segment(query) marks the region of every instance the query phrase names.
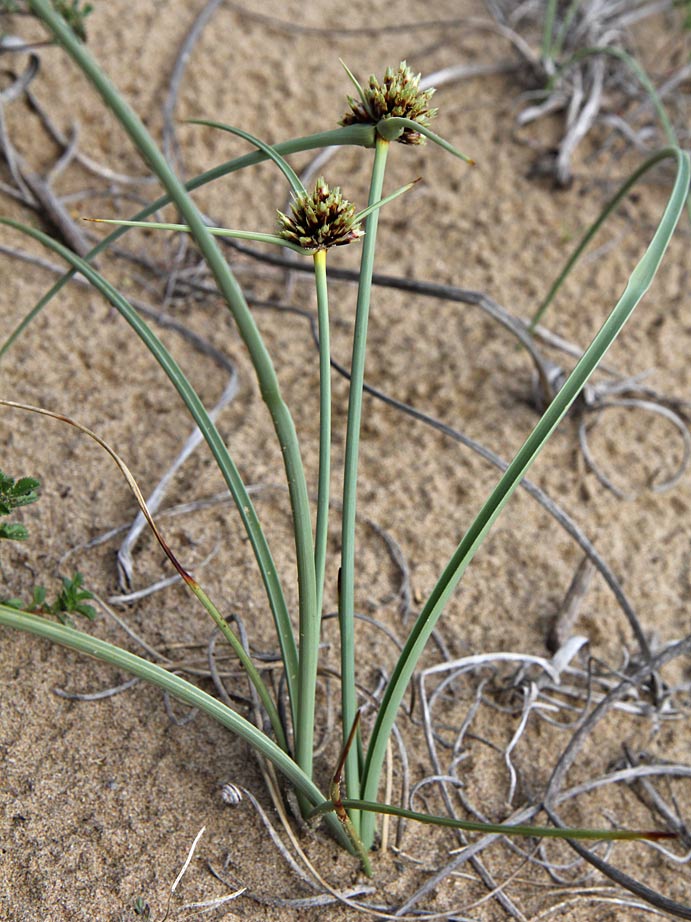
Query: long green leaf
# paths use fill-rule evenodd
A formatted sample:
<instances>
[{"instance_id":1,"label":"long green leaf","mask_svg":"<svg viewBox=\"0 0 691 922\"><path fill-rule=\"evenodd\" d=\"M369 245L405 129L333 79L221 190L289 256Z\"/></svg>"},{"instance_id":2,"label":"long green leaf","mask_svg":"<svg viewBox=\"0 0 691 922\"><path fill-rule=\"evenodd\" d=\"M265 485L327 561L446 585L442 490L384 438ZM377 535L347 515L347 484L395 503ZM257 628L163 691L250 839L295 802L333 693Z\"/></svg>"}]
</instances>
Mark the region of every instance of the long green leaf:
<instances>
[{"instance_id":1,"label":"long green leaf","mask_svg":"<svg viewBox=\"0 0 691 922\"><path fill-rule=\"evenodd\" d=\"M480 833L527 837L606 841L621 840L625 841L674 839L677 834L666 831L648 830L597 829L574 827L545 827L522 824L497 824L474 821L468 821L451 817L426 814L392 805L344 798L340 803L344 807L379 814L391 815L425 824ZM311 817L324 815L338 808L333 800L328 800L314 808L310 813Z\"/></svg>"},{"instance_id":2,"label":"long green leaf","mask_svg":"<svg viewBox=\"0 0 691 922\"><path fill-rule=\"evenodd\" d=\"M12 220L0 218L0 224L5 224L35 239L63 258L93 284L119 312L142 340L167 375L199 428L215 459L232 495L254 551L268 597L275 623L292 702L297 693L296 684L298 668L296 647L289 615L275 565L253 504L240 475L224 442L196 392L174 359L125 298L91 265L64 246L39 230L25 226Z\"/></svg>"},{"instance_id":3,"label":"long green leaf","mask_svg":"<svg viewBox=\"0 0 691 922\"><path fill-rule=\"evenodd\" d=\"M678 146L679 142L676 132L657 91L649 76L636 59L624 49L614 46L596 46L587 48L581 48L562 64L550 83L553 83L574 64L588 57L603 55L616 58L626 64L637 78L649 96L665 133L667 141L670 146Z\"/></svg>"},{"instance_id":4,"label":"long green leaf","mask_svg":"<svg viewBox=\"0 0 691 922\"><path fill-rule=\"evenodd\" d=\"M290 185L293 192L296 196L306 194L306 190L297 174L275 147L244 130L215 120L199 119L188 119L189 123L218 129L232 134L242 138L255 146L276 164L283 173Z\"/></svg>"},{"instance_id":5,"label":"long green leaf","mask_svg":"<svg viewBox=\"0 0 691 922\"><path fill-rule=\"evenodd\" d=\"M248 231L209 226L209 233L213 236L255 241L286 247L301 255L308 255L312 252L279 236L260 232ZM86 218L90 223L95 223L128 227L137 227L142 229L166 231L184 233L192 233L190 225L172 223L114 219Z\"/></svg>"},{"instance_id":6,"label":"long green leaf","mask_svg":"<svg viewBox=\"0 0 691 922\"><path fill-rule=\"evenodd\" d=\"M544 298L531 320L529 330L533 331L556 296L559 290L585 249L612 212L642 176L662 159L666 159L669 155L664 150L654 154L632 173L615 194L607 203L596 220L591 225L583 236Z\"/></svg>"},{"instance_id":7,"label":"long green leaf","mask_svg":"<svg viewBox=\"0 0 691 922\"><path fill-rule=\"evenodd\" d=\"M556 11L557 4L557 0L548 0L544 16L543 31L541 49L541 56L544 62L550 59L553 46L553 34Z\"/></svg>"},{"instance_id":8,"label":"long green leaf","mask_svg":"<svg viewBox=\"0 0 691 922\"><path fill-rule=\"evenodd\" d=\"M199 709L240 737L254 749L273 763L307 802L315 806L324 802L323 794L302 770L277 744L251 723L218 700L177 675L126 650L72 628L52 622L43 617L20 611L0 602L0 624L35 635L119 668L160 688L182 702ZM350 843L336 818L329 819L329 827L337 839L350 850Z\"/></svg>"},{"instance_id":9,"label":"long green leaf","mask_svg":"<svg viewBox=\"0 0 691 922\"><path fill-rule=\"evenodd\" d=\"M78 41L48 0L29 0L31 9L48 28L96 89L168 192L185 221L190 226L192 235L230 310L250 356L264 402L269 410L283 458L292 511L297 567L300 622L316 617L316 583L310 502L294 421L282 395L273 363L240 287L204 220L182 183L171 169L144 125L84 47ZM296 747L300 764L307 774L311 774L313 757L311 739L309 746ZM299 728L295 729L304 736L310 728Z\"/></svg>"},{"instance_id":10,"label":"long green leaf","mask_svg":"<svg viewBox=\"0 0 691 922\"><path fill-rule=\"evenodd\" d=\"M376 134L374 126L364 125L354 125L317 133L277 144L274 149L283 155L332 146L351 146L374 147ZM187 182L185 187L188 191L192 191L227 175L268 160L268 156L262 152L255 152L225 162L202 173ZM54 284L0 346L0 360L22 333L72 277L76 270L72 270ZM86 260L92 260L128 231L128 226L123 226L107 236L85 255ZM171 195L165 194L133 216L133 221L142 220L172 202Z\"/></svg>"},{"instance_id":11,"label":"long green leaf","mask_svg":"<svg viewBox=\"0 0 691 922\"><path fill-rule=\"evenodd\" d=\"M652 240L630 277L624 293L561 389L521 448L471 525L442 573L413 628L388 684L377 718L368 749L363 777L363 799L375 801L387 743L400 703L429 637L466 568L494 522L548 439L573 402L651 284L666 250L684 206L688 191L691 168L688 154L676 148L668 148L662 154L677 161L677 175L671 195ZM368 813L363 818L361 836L366 846L371 846L374 830L374 815ZM643 648L647 649L647 641L642 637Z\"/></svg>"},{"instance_id":12,"label":"long green leaf","mask_svg":"<svg viewBox=\"0 0 691 922\"><path fill-rule=\"evenodd\" d=\"M203 588L181 564L153 518L137 482L129 468L124 461L111 446L96 433L79 422L67 416L44 408L7 400L0 398L0 406L41 415L71 426L91 439L108 454L118 467L128 484L146 521L165 554L189 589L197 598L214 622L221 633L237 655L248 678L255 688L268 716L278 743L285 752L290 752L284 730L277 707L260 673L239 639Z\"/></svg>"},{"instance_id":13,"label":"long green leaf","mask_svg":"<svg viewBox=\"0 0 691 922\"><path fill-rule=\"evenodd\" d=\"M597 46L588 48L579 49L560 69L561 74L575 63L588 57L602 55L613 57L623 62L629 68L639 81L650 98L664 132L668 145L672 147L679 147L680 143L674 126L658 93L652 81L645 70L636 58L624 49L614 46ZM691 198L687 197L687 213L691 223Z\"/></svg>"}]
</instances>

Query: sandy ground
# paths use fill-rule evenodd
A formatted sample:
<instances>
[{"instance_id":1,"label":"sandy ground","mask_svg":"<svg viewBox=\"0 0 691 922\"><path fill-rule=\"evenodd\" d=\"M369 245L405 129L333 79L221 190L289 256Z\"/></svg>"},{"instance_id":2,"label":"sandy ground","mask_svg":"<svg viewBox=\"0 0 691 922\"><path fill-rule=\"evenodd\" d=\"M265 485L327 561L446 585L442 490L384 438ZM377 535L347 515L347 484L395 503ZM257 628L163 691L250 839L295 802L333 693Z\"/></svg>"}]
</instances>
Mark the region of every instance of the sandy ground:
<instances>
[{"instance_id":1,"label":"sandy ground","mask_svg":"<svg viewBox=\"0 0 691 922\"><path fill-rule=\"evenodd\" d=\"M70 700L55 692L91 693L126 681L126 676L35 639L3 629L0 647L0 916L15 922L135 919L134 900L141 896L157 921L166 914L170 888L200 827L207 829L170 904L168 919L349 920L363 917L356 907L299 904L317 895L289 869L249 801L231 809L220 799L221 784L231 781L250 790L280 829L258 765L245 745L202 716L184 725L170 719L159 691L141 685L100 701ZM558 139L559 120L517 130L518 73L459 80L438 90L436 130L478 161L473 171L432 146L392 150L387 189L422 175L424 182L381 214L378 271L483 291L516 315L530 317L571 247L637 157L599 153L604 133L578 151L568 191L530 176L536 160ZM404 59L427 75L450 65L515 61L502 39L464 24L397 29L396 24L487 15L481 2L383 3L320 4L265 0L259 17L223 3L195 46L179 92L175 118L213 117L275 141L335 126L350 87L337 58L362 77ZM683 446L672 423L643 409L609 408L589 435L591 450L603 472L633 498L620 500L603 486L582 460L575 416L565 421L530 475L581 527L617 575L654 650L689 634L691 478L662 493L647 488L675 472ZM2 362L2 396L72 415L117 448L147 493L169 466L192 428L162 373L118 316L97 294L73 284L40 316ZM382 535L395 540L408 569L415 612L497 477L497 471L455 441L371 398L365 398L356 605L405 637L398 595L402 577ZM474 306L378 288L373 300L367 382L462 431L509 459L535 423L531 363L506 332ZM37 580L54 589L61 575L80 569L89 588L105 599L117 594L116 538L88 547L101 535L132 522L137 506L111 461L83 436L56 423L2 409L0 468L42 480L44 499L20 515L32 532L28 544L1 547L0 595L28 596ZM479 669L457 681L435 706L436 770L417 710L400 721L412 782L452 771L454 740L473 702L479 706L457 768L466 805L495 821L537 798L573 732L583 699L552 699L553 711L533 712L513 753L515 792L503 753L517 731L530 684L512 685L516 665ZM511 501L451 601L424 664L498 650L548 658L547 633L583 555L577 544L523 491ZM615 902L618 892L564 846L510 848L496 844L481 853L487 884L468 862L414 904L443 918L505 919L509 900L520 918L645 919L649 911ZM256 499L295 607L290 534L278 448L247 357L225 308L212 296L166 298L165 283L132 262L103 260L99 265L130 295L142 298L223 351L238 372L238 392L219 420L245 481L261 487ZM98 3L89 21L89 47L157 135L176 55L201 2ZM553 332L583 348L606 316L651 234L670 185L662 170L630 196L568 283L545 321ZM689 397L688 227L682 227L649 296L611 351L609 363L625 376L649 372L646 384L672 400ZM168 540L222 608L241 617L258 652L274 649L269 616L238 517L219 504L163 522ZM298 831L300 845L331 888L358 888L371 906L399 908L445 864L459 839L409 825L374 857L373 883L320 831ZM688 701L678 692L657 712L643 689L628 710L613 711L597 726L568 775L568 786L624 766L626 758L689 763ZM79 128L79 149L110 169L141 176L145 168L93 93L58 49L44 49L34 91L63 132ZM258 308L256 314L296 420L310 483L316 483L317 364L307 324L301 317ZM115 609L150 646L176 661L203 667L210 626L178 585ZM220 182L197 196L204 210L229 226L272 231L274 209L287 201L285 182L266 165ZM605 676L638 651L631 629L602 578L595 575L572 631L590 642L572 664L585 670L589 653ZM564 819L585 825L657 826L661 821L631 787L610 785L563 808ZM618 845L609 860L673 899L691 903L688 868L642 845ZM239 279L253 297L314 310L311 280L231 255ZM2 335L18 324L55 276L2 254ZM187 177L246 150L241 142L208 129L178 124L179 164ZM6 107L7 129L31 169L46 172L60 151L22 102ZM74 163L55 182L60 195L92 187L94 195L70 205L73 214L130 214L137 206ZM156 328L209 405L219 398L229 373L173 331ZM165 504L209 497L223 488L210 456L201 448L175 477ZM391 641L363 622L357 629L359 680L370 691L395 661ZM366 201L370 157L363 150L345 150L328 162L326 177L357 203ZM333 355L348 365L354 310L354 286L332 283ZM320 720L327 742L316 764L325 785L337 754L331 726L337 684L326 671ZM137 589L171 574L157 546L145 535L134 549ZM667 22L659 20L643 44L655 79L667 72L674 47ZM177 242L133 233L127 245L165 268L176 259ZM346 385L335 378L335 492L338 496L345 420ZM114 621L101 612L90 632L140 651ZM658 790L688 816L689 782L663 780ZM334 523L327 581L327 611L335 607L338 531ZM221 897L243 886L244 896L206 914L185 905ZM445 812L440 792L428 784L414 801L418 807ZM324 626L325 665L338 663L335 624ZM2 212L42 226L41 219L3 195ZM672 686L688 679L689 660L672 663L662 676ZM1 244L40 254L17 233L1 230ZM356 246L331 255L334 267L357 267ZM400 800L402 771L399 757L393 761L391 798ZM572 359L543 345L544 354L567 367ZM551 878L535 858L558 865ZM504 906L490 891L503 884Z\"/></svg>"}]
</instances>

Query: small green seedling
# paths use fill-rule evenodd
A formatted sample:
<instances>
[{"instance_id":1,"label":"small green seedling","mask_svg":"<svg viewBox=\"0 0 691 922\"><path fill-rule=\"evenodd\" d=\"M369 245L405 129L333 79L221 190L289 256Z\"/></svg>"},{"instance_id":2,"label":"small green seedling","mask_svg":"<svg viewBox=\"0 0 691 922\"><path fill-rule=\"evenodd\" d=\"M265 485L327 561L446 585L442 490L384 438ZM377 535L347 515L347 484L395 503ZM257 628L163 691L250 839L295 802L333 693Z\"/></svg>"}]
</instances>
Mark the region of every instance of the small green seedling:
<instances>
[{"instance_id":1,"label":"small green seedling","mask_svg":"<svg viewBox=\"0 0 691 922\"><path fill-rule=\"evenodd\" d=\"M95 597L87 590L83 589L83 575L76 571L72 578L62 577L62 588L52 603L47 603L47 589L41 585L34 587L31 601L27 603L17 598L2 600L3 604L21 611L25 611L40 615L53 615L62 625L75 626L70 615L79 615L93 621L96 616L96 609L87 602Z\"/></svg>"},{"instance_id":2,"label":"small green seedling","mask_svg":"<svg viewBox=\"0 0 691 922\"><path fill-rule=\"evenodd\" d=\"M64 577L62 581L62 589L52 603L46 603L47 593L46 587L39 585L34 588L30 602L26 603L16 598L0 600L9 607L30 612L34 614L54 615L62 624L72 626L71 614L78 614L92 621L96 616L96 611L87 601L93 599L93 594L83 588L83 575L76 571L72 578ZM40 495L40 482L34 478L26 477L15 480L0 470L0 515L9 515L16 509L36 502ZM28 539L28 531L25 526L19 523L2 523L0 527L0 539L16 540L22 541Z\"/></svg>"},{"instance_id":3,"label":"small green seedling","mask_svg":"<svg viewBox=\"0 0 691 922\"><path fill-rule=\"evenodd\" d=\"M134 901L133 908L134 914L148 921L151 917L151 911L150 906L143 897L139 896Z\"/></svg>"},{"instance_id":4,"label":"small green seedling","mask_svg":"<svg viewBox=\"0 0 691 922\"><path fill-rule=\"evenodd\" d=\"M0 469L0 516L11 515L14 510L23 506L36 502L39 497L40 482L27 476L16 481ZM0 528L0 539L17 540L21 541L28 539L28 531L24 525L17 523L1 523Z\"/></svg>"},{"instance_id":5,"label":"small green seedling","mask_svg":"<svg viewBox=\"0 0 691 922\"><path fill-rule=\"evenodd\" d=\"M82 588L83 584L83 575L77 571L72 578L63 577L62 588L55 601L52 605L46 607L47 612L56 616L62 624L72 624L69 614L78 614L92 621L96 616L96 610L86 602L94 598L92 593Z\"/></svg>"}]
</instances>

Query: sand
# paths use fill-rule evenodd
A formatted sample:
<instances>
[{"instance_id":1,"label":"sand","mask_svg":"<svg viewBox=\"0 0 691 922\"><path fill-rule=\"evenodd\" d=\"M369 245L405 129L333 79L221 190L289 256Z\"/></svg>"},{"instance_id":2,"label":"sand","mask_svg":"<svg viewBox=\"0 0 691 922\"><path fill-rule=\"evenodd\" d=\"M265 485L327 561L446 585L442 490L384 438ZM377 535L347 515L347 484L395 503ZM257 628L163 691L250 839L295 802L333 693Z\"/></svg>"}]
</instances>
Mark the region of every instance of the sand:
<instances>
[{"instance_id":1,"label":"sand","mask_svg":"<svg viewBox=\"0 0 691 922\"><path fill-rule=\"evenodd\" d=\"M297 920L362 918L356 907L289 903L319 895L296 876L279 852L247 796L234 808L223 802L220 785L233 782L251 792L287 842L258 764L245 745L201 715L186 723L172 721L159 691L140 684L115 696L82 702L56 693L91 693L124 683L128 676L37 639L2 629L0 649L0 916L11 921L132 920L137 897L150 906L152 919ZM436 130L478 161L473 170L433 146L391 149L387 190L421 175L423 183L381 213L376 271L483 292L519 317L529 318L579 236L640 156L620 143L603 149L604 128L577 150L570 189L535 176L534 164L559 140L560 118L517 129L523 74L516 71L451 82L438 90ZM465 17L487 16L481 2L440 0L424 10L413 2L330 4L265 1L260 16L223 3L197 41L184 73L175 110L179 167L186 177L247 150L243 141L180 121L193 117L218 118L274 141L335 127L351 88L338 59L363 78L405 58L425 75L455 64L516 63L500 36L471 28ZM579 451L579 415L568 416L529 475L585 532L622 584L654 651L689 634L691 478L661 493L649 488L675 473L684 445L673 423L644 409L615 407L591 416L590 448L597 465L629 498L618 498L599 481ZM385 541L394 541L409 572L412 613L417 611L498 476L497 470L452 439L366 396L360 469L356 607L404 639L413 619L401 616L401 571ZM1 362L2 396L73 416L115 447L148 494L178 454L192 425L161 371L122 320L97 293L73 284L44 311ZM509 460L536 422L532 363L512 337L475 306L376 287L372 303L366 382L478 441ZM32 533L28 543L1 546L0 594L27 598L37 582L56 592L60 576L79 570L100 599L118 595L117 538L93 544L111 529L128 526L138 510L128 487L106 454L73 428L2 408L0 468L41 479L44 498L18 515ZM517 684L517 664L495 663L466 673L435 703L436 769L420 719L420 688L412 718L400 715L411 783L456 769L462 788L446 792L464 817L458 795L484 817L498 822L539 796L573 733L583 699L552 698L553 710L533 711L511 756L516 785L503 755L544 672L536 666ZM532 497L520 490L502 514L450 602L422 665L497 651L550 659L547 634L584 553ZM102 258L98 266L130 296L141 298L222 351L237 372L237 393L218 421L246 483L257 485L256 503L296 610L292 543L280 453L249 360L228 312L216 297L189 292L167 298L166 279L179 247L177 239L136 232L124 241L163 270L159 278L129 261ZM509 900L521 918L645 919L647 910L611 901L626 896L562 845L495 845L481 854L489 886L468 862L414 904L443 918L505 919ZM157 137L176 55L201 2L97 3L88 23L88 46ZM544 321L552 332L583 348L605 318L646 245L668 195L670 174L660 170L628 197L572 276ZM167 539L225 612L240 616L258 653L275 650L270 617L238 515L218 502L194 513L160 520ZM688 227L683 225L650 292L607 358L623 377L649 373L644 384L673 401L689 394ZM323 832L294 826L300 846L328 885L380 907L399 908L447 862L459 839L410 824L374 855L373 882ZM625 766L627 758L688 763L688 693L674 692L660 708L643 688L626 709L609 712L577 755L564 787ZM63 133L79 129L79 150L111 170L143 177L146 169L101 103L59 49L46 48L33 90ZM318 363L305 318L261 306L254 310L296 422L310 484L316 484ZM137 635L170 660L204 666L210 623L183 589L176 584L133 603L111 604ZM587 639L571 666L610 675L640 653L630 626L601 576L594 576L570 633ZM274 209L286 205L288 186L273 165L265 165L221 181L196 195L202 208L227 226L272 231ZM563 818L582 825L666 828L635 786L610 785L563 808ZM314 311L310 276L270 268L235 252L230 262L252 298ZM608 860L675 900L689 903L688 869L643 845L621 844ZM0 255L2 335L15 326L56 277L48 270ZM330 619L325 622L317 780L326 787L337 756L337 630ZM95 194L68 205L73 215L129 215L138 207L74 162L54 182L60 196L91 187ZM22 101L6 107L8 131L31 170L46 172L61 152ZM173 330L155 328L210 406L226 386L229 372ZM173 479L165 506L216 495L224 486L208 452L200 447ZM362 621L357 632L359 681L370 692L393 667L396 649L383 633ZM337 153L323 170L356 203L366 202L371 155L351 148ZM355 306L354 284L334 280L331 291L333 356L348 366ZM145 534L134 547L136 589L173 574L157 545ZM641 45L657 80L681 53L661 17ZM340 493L347 393L344 381L334 377L334 497ZM86 630L139 652L143 649L101 610ZM335 508L327 572L326 611L335 609L339 538ZM689 780L661 780L658 790L688 815ZM3 194L2 212L46 229L44 219ZM446 812L438 787L426 785L414 799L417 809ZM12 230L1 229L0 243L59 262ZM357 268L359 251L354 245L329 254L333 268ZM455 767L453 743L474 701L479 707ZM688 680L689 661L681 658L662 671L670 687ZM171 887L200 828L206 830L170 903ZM220 898L244 887L241 897L207 913L187 905ZM405 29L393 25L464 17L464 23ZM402 768L394 752L391 798L400 802ZM574 360L542 343L542 353L568 369ZM12 31L39 36L37 25L15 18ZM551 878L534 857L560 866ZM233 690L245 696L245 682L234 672ZM155 186L129 187L148 200ZM505 903L489 893L504 883ZM575 674L562 680L584 692Z\"/></svg>"}]
</instances>

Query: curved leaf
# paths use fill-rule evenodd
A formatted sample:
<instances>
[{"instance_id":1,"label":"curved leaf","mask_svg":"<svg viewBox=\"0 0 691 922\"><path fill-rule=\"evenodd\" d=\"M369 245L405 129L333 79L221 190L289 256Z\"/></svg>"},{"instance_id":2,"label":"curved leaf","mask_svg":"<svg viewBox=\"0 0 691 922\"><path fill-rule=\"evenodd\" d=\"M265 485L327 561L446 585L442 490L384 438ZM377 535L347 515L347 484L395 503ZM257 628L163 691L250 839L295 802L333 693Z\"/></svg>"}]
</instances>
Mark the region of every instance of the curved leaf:
<instances>
[{"instance_id":1,"label":"curved leaf","mask_svg":"<svg viewBox=\"0 0 691 922\"><path fill-rule=\"evenodd\" d=\"M362 796L371 802L376 798L387 742L400 703L429 637L465 570L493 524L548 439L573 402L651 284L671 238L686 200L691 174L689 155L676 148L667 148L662 154L677 160L677 175L673 190L652 240L639 263L632 272L624 292L591 344L582 357L511 463L461 541L431 593L411 632L389 682L379 711L368 749L363 776ZM363 818L361 836L366 846L371 845L374 829L374 819L372 813ZM646 638L641 635L638 639L642 650L649 650Z\"/></svg>"}]
</instances>

